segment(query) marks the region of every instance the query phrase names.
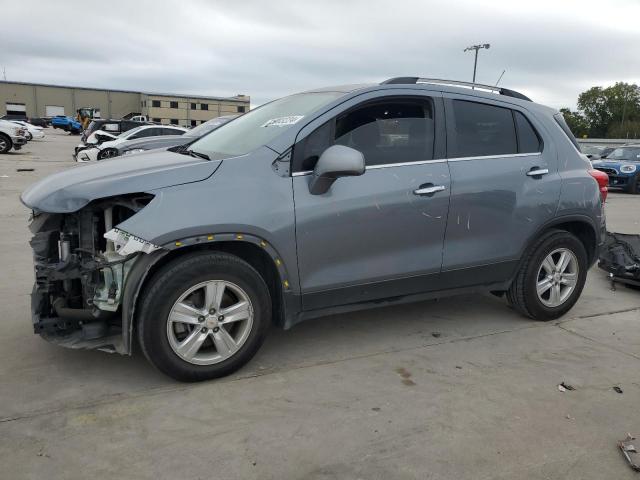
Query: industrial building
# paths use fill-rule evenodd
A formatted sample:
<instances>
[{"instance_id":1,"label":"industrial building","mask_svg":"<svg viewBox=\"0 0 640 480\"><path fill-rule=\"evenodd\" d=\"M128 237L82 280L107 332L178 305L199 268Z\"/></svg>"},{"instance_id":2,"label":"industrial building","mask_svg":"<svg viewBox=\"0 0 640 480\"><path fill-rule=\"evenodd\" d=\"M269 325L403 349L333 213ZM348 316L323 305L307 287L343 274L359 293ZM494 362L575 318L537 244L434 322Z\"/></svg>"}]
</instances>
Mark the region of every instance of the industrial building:
<instances>
[{"instance_id":1,"label":"industrial building","mask_svg":"<svg viewBox=\"0 0 640 480\"><path fill-rule=\"evenodd\" d=\"M0 117L9 114L24 114L28 117L50 117L58 115L66 115L75 117L77 109L84 107L91 107L99 109L101 118L120 118L134 114L146 115L150 120L164 124L174 124L188 127L198 125L212 118L224 115L243 113L250 108L250 97L246 95L239 95L232 97L220 97L166 94L69 86L63 86L5 81L0 81Z\"/></svg>"}]
</instances>

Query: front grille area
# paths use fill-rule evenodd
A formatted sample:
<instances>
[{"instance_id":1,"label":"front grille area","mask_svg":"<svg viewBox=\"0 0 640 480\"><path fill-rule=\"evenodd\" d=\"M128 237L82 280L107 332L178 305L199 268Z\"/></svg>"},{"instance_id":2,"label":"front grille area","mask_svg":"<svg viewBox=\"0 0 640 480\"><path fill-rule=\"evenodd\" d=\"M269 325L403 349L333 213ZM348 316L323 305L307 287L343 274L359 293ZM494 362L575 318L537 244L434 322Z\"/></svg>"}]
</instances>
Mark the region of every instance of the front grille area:
<instances>
[{"instance_id":1,"label":"front grille area","mask_svg":"<svg viewBox=\"0 0 640 480\"><path fill-rule=\"evenodd\" d=\"M605 173L608 175L616 175L619 173L614 168L600 167L596 167L596 169Z\"/></svg>"}]
</instances>

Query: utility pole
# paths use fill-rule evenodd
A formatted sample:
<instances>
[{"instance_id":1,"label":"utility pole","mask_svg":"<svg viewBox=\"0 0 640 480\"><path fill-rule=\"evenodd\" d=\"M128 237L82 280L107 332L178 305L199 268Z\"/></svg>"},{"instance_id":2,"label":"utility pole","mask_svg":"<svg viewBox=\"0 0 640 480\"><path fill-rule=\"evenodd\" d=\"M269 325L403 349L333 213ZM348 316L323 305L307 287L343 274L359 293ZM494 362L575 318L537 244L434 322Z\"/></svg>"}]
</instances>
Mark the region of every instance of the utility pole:
<instances>
[{"instance_id":1,"label":"utility pole","mask_svg":"<svg viewBox=\"0 0 640 480\"><path fill-rule=\"evenodd\" d=\"M473 83L475 83L476 79L477 62L478 56L478 51L481 49L488 49L490 48L490 44L486 43L487 44L483 44L473 45L468 47L464 49L464 52L471 51L471 50L475 51L474 63L473 78Z\"/></svg>"},{"instance_id":2,"label":"utility pole","mask_svg":"<svg viewBox=\"0 0 640 480\"><path fill-rule=\"evenodd\" d=\"M3 80L6 81L6 70L4 66L3 67Z\"/></svg>"}]
</instances>

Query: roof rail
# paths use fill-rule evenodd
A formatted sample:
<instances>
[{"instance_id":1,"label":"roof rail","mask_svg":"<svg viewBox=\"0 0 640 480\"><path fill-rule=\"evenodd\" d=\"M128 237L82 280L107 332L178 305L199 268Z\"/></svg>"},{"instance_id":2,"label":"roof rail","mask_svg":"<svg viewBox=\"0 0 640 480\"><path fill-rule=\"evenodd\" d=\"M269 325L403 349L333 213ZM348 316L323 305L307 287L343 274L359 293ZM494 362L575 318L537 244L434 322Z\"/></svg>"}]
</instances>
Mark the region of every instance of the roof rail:
<instances>
[{"instance_id":1,"label":"roof rail","mask_svg":"<svg viewBox=\"0 0 640 480\"><path fill-rule=\"evenodd\" d=\"M381 82L381 85L390 84L412 84L423 83L441 85L445 85L465 87L497 93L503 95L528 101L532 101L530 98L516 91L497 86L493 86L470 82L451 80L416 77L395 77Z\"/></svg>"}]
</instances>

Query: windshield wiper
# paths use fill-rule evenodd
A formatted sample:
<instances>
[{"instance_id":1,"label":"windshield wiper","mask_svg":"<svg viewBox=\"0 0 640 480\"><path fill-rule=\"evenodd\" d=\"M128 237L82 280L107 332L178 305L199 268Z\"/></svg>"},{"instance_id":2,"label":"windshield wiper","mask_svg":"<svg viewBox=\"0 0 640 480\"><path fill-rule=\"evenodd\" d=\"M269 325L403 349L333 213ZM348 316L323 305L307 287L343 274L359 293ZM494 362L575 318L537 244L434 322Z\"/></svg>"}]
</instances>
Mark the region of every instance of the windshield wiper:
<instances>
[{"instance_id":1,"label":"windshield wiper","mask_svg":"<svg viewBox=\"0 0 640 480\"><path fill-rule=\"evenodd\" d=\"M186 152L184 152L194 157L210 160L210 157L206 154L192 150L186 150Z\"/></svg>"}]
</instances>

